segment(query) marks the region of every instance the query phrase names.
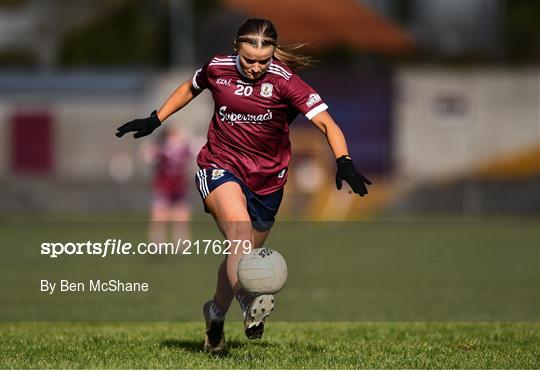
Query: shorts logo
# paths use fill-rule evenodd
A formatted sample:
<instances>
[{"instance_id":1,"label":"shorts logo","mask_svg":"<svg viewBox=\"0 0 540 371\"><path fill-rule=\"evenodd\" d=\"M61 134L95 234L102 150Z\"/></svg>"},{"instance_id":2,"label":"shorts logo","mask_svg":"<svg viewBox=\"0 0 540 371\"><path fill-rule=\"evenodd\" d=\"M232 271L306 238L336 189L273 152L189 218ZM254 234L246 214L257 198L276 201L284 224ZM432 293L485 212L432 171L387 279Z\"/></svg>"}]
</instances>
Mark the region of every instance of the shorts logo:
<instances>
[{"instance_id":1,"label":"shorts logo","mask_svg":"<svg viewBox=\"0 0 540 371\"><path fill-rule=\"evenodd\" d=\"M319 94L310 94L308 99L306 103L307 107L311 107L315 104L321 101Z\"/></svg>"},{"instance_id":2,"label":"shorts logo","mask_svg":"<svg viewBox=\"0 0 540 371\"><path fill-rule=\"evenodd\" d=\"M260 95L267 98L272 96L273 89L273 85L268 83L263 83L261 86L261 88Z\"/></svg>"},{"instance_id":3,"label":"shorts logo","mask_svg":"<svg viewBox=\"0 0 540 371\"><path fill-rule=\"evenodd\" d=\"M286 169L282 169L278 174L278 178L283 178L286 172Z\"/></svg>"},{"instance_id":4,"label":"shorts logo","mask_svg":"<svg viewBox=\"0 0 540 371\"><path fill-rule=\"evenodd\" d=\"M223 169L213 169L212 172L212 180L216 180L220 178L225 175L225 170Z\"/></svg>"}]
</instances>

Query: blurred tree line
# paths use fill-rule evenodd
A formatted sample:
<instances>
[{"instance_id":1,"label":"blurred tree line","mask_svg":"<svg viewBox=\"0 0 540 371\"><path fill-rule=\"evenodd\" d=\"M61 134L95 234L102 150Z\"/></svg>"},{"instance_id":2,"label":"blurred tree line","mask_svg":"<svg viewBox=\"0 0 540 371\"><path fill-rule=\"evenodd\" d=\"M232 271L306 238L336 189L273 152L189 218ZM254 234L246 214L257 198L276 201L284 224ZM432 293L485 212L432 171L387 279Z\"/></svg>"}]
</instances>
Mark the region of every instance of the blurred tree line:
<instances>
[{"instance_id":1,"label":"blurred tree line","mask_svg":"<svg viewBox=\"0 0 540 371\"><path fill-rule=\"evenodd\" d=\"M166 1L158 2L140 1L126 1L116 12L87 26L69 34L64 41L61 48L59 62L63 65L93 64L98 65L147 65L159 67L167 67L170 61L169 50L170 9ZM495 60L489 60L493 57L478 55L462 55L458 57L459 62L499 62L507 64L524 63L535 63L540 61L540 1L532 0L505 0L502 5L502 32L500 41L503 45L501 56ZM213 12L219 11L220 4L219 0L198 0L193 2L196 39L200 39L200 34L204 32L204 20ZM441 56L426 49L414 60L441 61ZM397 12L407 13L407 0L402 0L395 3ZM323 58L345 56L348 52L342 51L338 53L327 53ZM364 56L353 51L354 56Z\"/></svg>"},{"instance_id":2,"label":"blurred tree line","mask_svg":"<svg viewBox=\"0 0 540 371\"><path fill-rule=\"evenodd\" d=\"M169 1L149 1L127 0L111 14L69 34L62 43L59 60L61 65L116 65L167 67L170 63L171 57L169 53L171 23ZM192 2L194 19L203 19L204 15L211 9L219 8L218 0L198 0ZM195 32L197 32L197 22L195 22Z\"/></svg>"},{"instance_id":3,"label":"blurred tree line","mask_svg":"<svg viewBox=\"0 0 540 371\"><path fill-rule=\"evenodd\" d=\"M169 67L171 62L170 47L171 18L169 0L158 1L142 0L116 0L115 6L81 25L70 29L62 34L58 47L57 66L130 66ZM438 55L434 50L421 50L412 57L412 61L425 62L493 63L516 64L538 63L540 59L540 1L532 0L485 0L489 1L501 1L502 31L500 36L501 55L496 58L485 55L461 55L453 59ZM195 48L198 55L222 51L214 45L217 41L231 38L233 35L208 34L209 24L221 25L230 14L224 13L219 0L192 0L192 8L194 19ZM9 49L0 51L0 66L31 66L39 63L23 49L14 51ZM361 59L370 57L361 52L346 50L328 51L319 57L324 60L341 59ZM393 3L393 12L396 20L406 18L410 8L409 0L397 0ZM1 0L0 10L25 4L24 0ZM49 22L63 22L52 18ZM239 15L235 15L234 23L239 19Z\"/></svg>"}]
</instances>

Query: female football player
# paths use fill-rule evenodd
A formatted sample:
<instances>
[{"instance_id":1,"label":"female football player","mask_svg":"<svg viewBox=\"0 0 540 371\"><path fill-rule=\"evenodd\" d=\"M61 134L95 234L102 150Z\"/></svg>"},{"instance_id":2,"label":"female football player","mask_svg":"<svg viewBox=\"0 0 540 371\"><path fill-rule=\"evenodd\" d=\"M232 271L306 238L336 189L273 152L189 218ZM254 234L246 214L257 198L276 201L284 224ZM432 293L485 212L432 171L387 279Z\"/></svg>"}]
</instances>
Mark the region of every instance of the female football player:
<instances>
[{"instance_id":1,"label":"female football player","mask_svg":"<svg viewBox=\"0 0 540 371\"><path fill-rule=\"evenodd\" d=\"M239 28L234 41L234 53L230 55L216 55L194 73L193 78L180 85L158 111L154 111L148 118L134 120L118 128L117 137L132 131L137 138L150 134L167 118L182 108L205 89L210 90L216 107L208 131L207 142L197 157L198 171L195 180L206 210L212 215L226 239L249 241L253 248L261 247L271 229L282 198L290 157L289 125L300 111L326 136L337 162L336 187L341 190L343 180L347 181L355 193L364 196L370 181L358 172L349 156L344 135L327 111L327 106L316 91L295 74L293 70L312 65L312 59L296 53L297 47L279 47L277 30L269 20L252 18L246 20ZM219 266L217 287L214 297L202 307L206 321L205 351L221 351L225 345L223 327L226 314L235 296L243 312L246 337L252 339L261 338L265 319L274 308L274 297L270 295L253 296L239 287L236 269L243 252L231 253Z\"/></svg>"}]
</instances>

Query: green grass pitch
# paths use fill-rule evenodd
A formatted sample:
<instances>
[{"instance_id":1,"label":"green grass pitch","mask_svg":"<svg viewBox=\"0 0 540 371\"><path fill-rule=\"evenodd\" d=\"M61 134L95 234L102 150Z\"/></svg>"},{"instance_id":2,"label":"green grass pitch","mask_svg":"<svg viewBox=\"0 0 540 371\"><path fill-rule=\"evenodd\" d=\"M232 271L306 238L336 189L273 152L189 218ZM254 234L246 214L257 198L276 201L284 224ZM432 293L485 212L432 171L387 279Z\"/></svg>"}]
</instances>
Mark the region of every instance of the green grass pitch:
<instances>
[{"instance_id":1,"label":"green grass pitch","mask_svg":"<svg viewBox=\"0 0 540 371\"><path fill-rule=\"evenodd\" d=\"M229 348L222 356L202 353L202 339L203 323L105 324L7 324L2 326L1 337L0 367L4 369L15 368L95 368L106 369L127 368L252 369L360 369L364 368L373 369L434 369L538 369L540 365L540 324L482 324L330 323L269 323L263 340L249 341L244 337L241 323L229 323L225 326Z\"/></svg>"},{"instance_id":2,"label":"green grass pitch","mask_svg":"<svg viewBox=\"0 0 540 371\"><path fill-rule=\"evenodd\" d=\"M202 352L203 332L201 306L212 295L215 284L215 271L221 256L148 256L108 257L65 256L54 259L39 255L42 241L81 241L111 238L138 241L146 239L147 223L143 220L130 221L126 218L87 220L6 218L2 221L0 368L76 368L123 369L127 368L252 369L402 369L540 369L540 223L534 219L372 221L352 223L282 223L275 226L267 245L280 251L287 260L289 276L286 288L276 296L276 310L269 319L263 339L251 342L245 338L237 305L230 312L226 326L227 352L218 356ZM44 294L39 292L39 280L44 278L148 280L153 288L148 295L118 294ZM214 223L193 224L193 238L219 238Z\"/></svg>"}]
</instances>

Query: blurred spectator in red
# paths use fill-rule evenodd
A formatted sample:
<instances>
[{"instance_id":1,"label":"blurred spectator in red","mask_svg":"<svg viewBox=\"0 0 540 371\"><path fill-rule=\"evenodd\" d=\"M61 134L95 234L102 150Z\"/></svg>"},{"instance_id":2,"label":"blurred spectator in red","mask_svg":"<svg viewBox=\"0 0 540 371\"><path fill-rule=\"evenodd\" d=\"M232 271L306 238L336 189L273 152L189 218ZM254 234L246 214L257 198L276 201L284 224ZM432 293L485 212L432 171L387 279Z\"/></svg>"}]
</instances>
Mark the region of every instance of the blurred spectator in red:
<instances>
[{"instance_id":1,"label":"blurred spectator in red","mask_svg":"<svg viewBox=\"0 0 540 371\"><path fill-rule=\"evenodd\" d=\"M149 239L153 242L164 242L168 240L168 230L171 225L173 240L190 238L189 223L191 216L191 208L188 191L186 185L186 177L192 158L188 139L182 131L162 128L162 133L156 142L147 147L144 154L147 159L153 166L153 193Z\"/></svg>"}]
</instances>

